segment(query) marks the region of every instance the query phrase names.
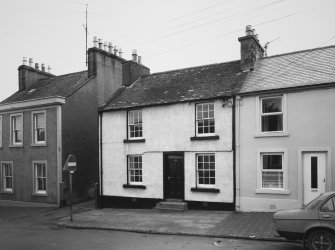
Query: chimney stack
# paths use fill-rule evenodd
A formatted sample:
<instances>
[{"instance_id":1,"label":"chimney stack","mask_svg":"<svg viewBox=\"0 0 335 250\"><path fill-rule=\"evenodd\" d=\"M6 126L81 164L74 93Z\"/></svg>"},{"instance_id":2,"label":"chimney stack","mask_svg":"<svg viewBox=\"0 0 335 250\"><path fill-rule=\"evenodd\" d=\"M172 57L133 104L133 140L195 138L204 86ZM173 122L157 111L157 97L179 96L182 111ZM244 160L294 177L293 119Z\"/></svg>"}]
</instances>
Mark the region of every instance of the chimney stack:
<instances>
[{"instance_id":1,"label":"chimney stack","mask_svg":"<svg viewBox=\"0 0 335 250\"><path fill-rule=\"evenodd\" d=\"M35 69L39 70L39 64L37 63L35 63Z\"/></svg>"},{"instance_id":2,"label":"chimney stack","mask_svg":"<svg viewBox=\"0 0 335 250\"><path fill-rule=\"evenodd\" d=\"M114 45L114 54L117 55L118 50L116 45Z\"/></svg>"},{"instance_id":3,"label":"chimney stack","mask_svg":"<svg viewBox=\"0 0 335 250\"><path fill-rule=\"evenodd\" d=\"M33 59L31 58L29 58L29 67L33 67Z\"/></svg>"},{"instance_id":4,"label":"chimney stack","mask_svg":"<svg viewBox=\"0 0 335 250\"><path fill-rule=\"evenodd\" d=\"M138 56L138 64L142 64L142 56Z\"/></svg>"},{"instance_id":5,"label":"chimney stack","mask_svg":"<svg viewBox=\"0 0 335 250\"><path fill-rule=\"evenodd\" d=\"M132 54L132 61L137 62L137 50L135 49L133 49Z\"/></svg>"},{"instance_id":6,"label":"chimney stack","mask_svg":"<svg viewBox=\"0 0 335 250\"><path fill-rule=\"evenodd\" d=\"M108 51L108 46L106 41L105 40L103 47L104 45L104 50L107 51Z\"/></svg>"},{"instance_id":7,"label":"chimney stack","mask_svg":"<svg viewBox=\"0 0 335 250\"><path fill-rule=\"evenodd\" d=\"M123 58L122 57L122 53L123 54L122 48L120 48L119 51L119 57Z\"/></svg>"},{"instance_id":8,"label":"chimney stack","mask_svg":"<svg viewBox=\"0 0 335 250\"><path fill-rule=\"evenodd\" d=\"M109 42L108 49L109 53L113 53L113 47L111 42Z\"/></svg>"},{"instance_id":9,"label":"chimney stack","mask_svg":"<svg viewBox=\"0 0 335 250\"><path fill-rule=\"evenodd\" d=\"M259 42L255 29L254 28L253 30L251 25L247 25L246 28L246 36L238 38L239 41L241 45L241 70L244 71L252 70L256 61L264 56L264 49Z\"/></svg>"},{"instance_id":10,"label":"chimney stack","mask_svg":"<svg viewBox=\"0 0 335 250\"><path fill-rule=\"evenodd\" d=\"M45 71L45 64L43 62L41 65L41 69L44 73Z\"/></svg>"},{"instance_id":11,"label":"chimney stack","mask_svg":"<svg viewBox=\"0 0 335 250\"><path fill-rule=\"evenodd\" d=\"M23 57L23 65L27 65L27 58L25 57Z\"/></svg>"},{"instance_id":12,"label":"chimney stack","mask_svg":"<svg viewBox=\"0 0 335 250\"><path fill-rule=\"evenodd\" d=\"M98 39L99 49L102 49L103 42L102 39Z\"/></svg>"},{"instance_id":13,"label":"chimney stack","mask_svg":"<svg viewBox=\"0 0 335 250\"><path fill-rule=\"evenodd\" d=\"M98 41L96 35L93 39L93 47L97 48L98 46Z\"/></svg>"}]
</instances>

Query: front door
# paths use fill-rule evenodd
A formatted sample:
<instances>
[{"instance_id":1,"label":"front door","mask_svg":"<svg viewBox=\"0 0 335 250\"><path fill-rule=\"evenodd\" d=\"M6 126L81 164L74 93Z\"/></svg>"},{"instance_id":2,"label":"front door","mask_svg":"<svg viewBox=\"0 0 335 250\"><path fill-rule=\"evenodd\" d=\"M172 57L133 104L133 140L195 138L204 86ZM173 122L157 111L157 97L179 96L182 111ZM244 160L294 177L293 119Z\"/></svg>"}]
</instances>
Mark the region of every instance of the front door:
<instances>
[{"instance_id":1,"label":"front door","mask_svg":"<svg viewBox=\"0 0 335 250\"><path fill-rule=\"evenodd\" d=\"M164 193L165 199L184 199L184 158L183 153L165 153L164 156Z\"/></svg>"},{"instance_id":2,"label":"front door","mask_svg":"<svg viewBox=\"0 0 335 250\"><path fill-rule=\"evenodd\" d=\"M325 192L326 172L326 153L303 153L303 161L304 183L304 204L306 204L320 194Z\"/></svg>"}]
</instances>

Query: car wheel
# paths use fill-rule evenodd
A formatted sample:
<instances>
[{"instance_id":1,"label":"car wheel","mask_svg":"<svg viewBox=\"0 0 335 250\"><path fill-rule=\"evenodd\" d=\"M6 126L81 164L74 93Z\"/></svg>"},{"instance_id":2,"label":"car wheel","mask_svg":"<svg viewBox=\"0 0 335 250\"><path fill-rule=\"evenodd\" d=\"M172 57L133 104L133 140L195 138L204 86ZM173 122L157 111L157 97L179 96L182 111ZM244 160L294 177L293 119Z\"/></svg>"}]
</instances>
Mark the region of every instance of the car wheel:
<instances>
[{"instance_id":1,"label":"car wheel","mask_svg":"<svg viewBox=\"0 0 335 250\"><path fill-rule=\"evenodd\" d=\"M309 235L307 239L307 243L308 249L313 250L335 250L335 236L330 232L326 230L316 230L312 232Z\"/></svg>"}]
</instances>

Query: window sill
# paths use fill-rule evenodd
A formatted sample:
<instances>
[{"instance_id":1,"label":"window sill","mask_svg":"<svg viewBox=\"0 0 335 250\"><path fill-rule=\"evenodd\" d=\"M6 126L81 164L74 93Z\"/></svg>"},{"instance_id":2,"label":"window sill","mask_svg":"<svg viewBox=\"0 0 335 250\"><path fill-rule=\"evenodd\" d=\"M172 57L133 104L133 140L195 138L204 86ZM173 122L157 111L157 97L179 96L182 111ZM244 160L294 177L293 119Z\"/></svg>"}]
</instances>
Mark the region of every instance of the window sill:
<instances>
[{"instance_id":1,"label":"window sill","mask_svg":"<svg viewBox=\"0 0 335 250\"><path fill-rule=\"evenodd\" d=\"M32 147L43 147L47 146L47 143L42 143L38 144L31 144Z\"/></svg>"},{"instance_id":2,"label":"window sill","mask_svg":"<svg viewBox=\"0 0 335 250\"><path fill-rule=\"evenodd\" d=\"M123 184L123 188L129 188L142 189L146 189L146 186L142 185L128 184Z\"/></svg>"},{"instance_id":3,"label":"window sill","mask_svg":"<svg viewBox=\"0 0 335 250\"><path fill-rule=\"evenodd\" d=\"M34 196L47 197L48 195L46 192L45 194L39 193L33 193L32 195Z\"/></svg>"},{"instance_id":4,"label":"window sill","mask_svg":"<svg viewBox=\"0 0 335 250\"><path fill-rule=\"evenodd\" d=\"M272 189L256 189L255 192L257 194L280 194L287 195L291 194L291 191L290 190L286 190Z\"/></svg>"},{"instance_id":5,"label":"window sill","mask_svg":"<svg viewBox=\"0 0 335 250\"><path fill-rule=\"evenodd\" d=\"M219 193L220 191L219 189L213 188L191 188L191 191L194 192L202 192L215 193Z\"/></svg>"},{"instance_id":6,"label":"window sill","mask_svg":"<svg viewBox=\"0 0 335 250\"><path fill-rule=\"evenodd\" d=\"M1 194L14 194L14 191L7 191L1 190L3 191L0 191Z\"/></svg>"},{"instance_id":7,"label":"window sill","mask_svg":"<svg viewBox=\"0 0 335 250\"><path fill-rule=\"evenodd\" d=\"M289 135L289 133L287 132L267 132L265 133L257 133L253 136L256 138L269 137L288 137Z\"/></svg>"},{"instance_id":8,"label":"window sill","mask_svg":"<svg viewBox=\"0 0 335 250\"><path fill-rule=\"evenodd\" d=\"M211 136L201 136L191 137L190 139L191 141L206 140L217 140L219 139L219 135L213 135Z\"/></svg>"},{"instance_id":9,"label":"window sill","mask_svg":"<svg viewBox=\"0 0 335 250\"><path fill-rule=\"evenodd\" d=\"M145 142L145 139L124 139L123 142L126 143L141 143Z\"/></svg>"},{"instance_id":10,"label":"window sill","mask_svg":"<svg viewBox=\"0 0 335 250\"><path fill-rule=\"evenodd\" d=\"M9 145L10 148L23 148L23 144L19 144L21 145Z\"/></svg>"}]
</instances>

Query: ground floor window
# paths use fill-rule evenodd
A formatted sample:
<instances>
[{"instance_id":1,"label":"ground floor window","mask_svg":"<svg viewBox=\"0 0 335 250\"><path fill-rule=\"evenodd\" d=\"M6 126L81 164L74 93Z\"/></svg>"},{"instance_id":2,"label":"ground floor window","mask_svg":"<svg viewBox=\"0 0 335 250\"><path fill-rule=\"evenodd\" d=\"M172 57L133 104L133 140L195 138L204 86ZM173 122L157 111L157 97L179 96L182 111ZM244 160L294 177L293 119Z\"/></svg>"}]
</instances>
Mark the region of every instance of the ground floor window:
<instances>
[{"instance_id":1,"label":"ground floor window","mask_svg":"<svg viewBox=\"0 0 335 250\"><path fill-rule=\"evenodd\" d=\"M213 187L215 184L215 154L209 154L203 153L205 154L198 154L196 155L197 181L197 186L202 187L200 186L207 187Z\"/></svg>"},{"instance_id":2,"label":"ground floor window","mask_svg":"<svg viewBox=\"0 0 335 250\"><path fill-rule=\"evenodd\" d=\"M129 155L128 158L128 182L131 184L142 184L142 156L140 155Z\"/></svg>"},{"instance_id":3,"label":"ground floor window","mask_svg":"<svg viewBox=\"0 0 335 250\"><path fill-rule=\"evenodd\" d=\"M2 191L7 192L13 192L13 163L11 162L2 162L1 165L1 179L2 185L1 183Z\"/></svg>"},{"instance_id":4,"label":"ground floor window","mask_svg":"<svg viewBox=\"0 0 335 250\"><path fill-rule=\"evenodd\" d=\"M274 149L266 149L258 150L257 169L258 173L257 174L257 191L260 192L264 191L265 192L284 192L288 191L287 154L287 149L272 148Z\"/></svg>"},{"instance_id":5,"label":"ground floor window","mask_svg":"<svg viewBox=\"0 0 335 250\"><path fill-rule=\"evenodd\" d=\"M46 162L42 162L38 161L40 162L35 162L33 163L34 171L34 186L35 190L34 190L36 194L46 194L47 192L47 166Z\"/></svg>"}]
</instances>

